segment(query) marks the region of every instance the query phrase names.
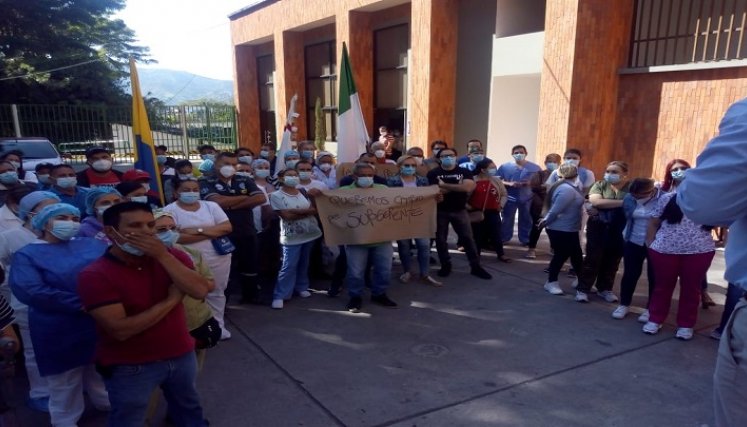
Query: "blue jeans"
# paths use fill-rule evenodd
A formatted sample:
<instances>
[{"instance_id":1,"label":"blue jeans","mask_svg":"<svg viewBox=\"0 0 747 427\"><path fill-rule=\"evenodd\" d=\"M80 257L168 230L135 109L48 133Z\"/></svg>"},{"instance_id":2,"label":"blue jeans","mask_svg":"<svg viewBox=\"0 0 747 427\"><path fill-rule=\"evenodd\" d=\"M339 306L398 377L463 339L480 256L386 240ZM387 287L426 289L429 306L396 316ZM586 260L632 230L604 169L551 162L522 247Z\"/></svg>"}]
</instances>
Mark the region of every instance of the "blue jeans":
<instances>
[{"instance_id":1,"label":"blue jeans","mask_svg":"<svg viewBox=\"0 0 747 427\"><path fill-rule=\"evenodd\" d=\"M209 425L204 419L195 384L197 368L195 353L191 352L176 358L140 365L117 365L112 367L111 376L104 379L111 406L108 427L142 427L145 422L146 411L152 393L157 387L161 387L168 405L168 415L176 427L201 427Z\"/></svg>"},{"instance_id":2,"label":"blue jeans","mask_svg":"<svg viewBox=\"0 0 747 427\"><path fill-rule=\"evenodd\" d=\"M292 245L282 245L282 263L274 291L273 299L287 299L291 297L294 289L298 292L307 291L310 283L308 276L310 253L315 241L311 241L302 244Z\"/></svg>"},{"instance_id":3,"label":"blue jeans","mask_svg":"<svg viewBox=\"0 0 747 427\"><path fill-rule=\"evenodd\" d=\"M513 237L516 213L518 210L518 233L519 241L524 244L528 244L530 240L530 235L533 225L531 213L531 199L524 202L508 201L504 207L502 212L503 216L502 231L502 239L504 243L510 241Z\"/></svg>"},{"instance_id":4,"label":"blue jeans","mask_svg":"<svg viewBox=\"0 0 747 427\"><path fill-rule=\"evenodd\" d=\"M423 277L427 276L429 271L430 253L430 239L424 238L415 238L415 245L417 248L417 256L420 276ZM411 239L397 241L399 257L405 272L410 272L411 264L411 259L412 239Z\"/></svg>"},{"instance_id":5,"label":"blue jeans","mask_svg":"<svg viewBox=\"0 0 747 427\"><path fill-rule=\"evenodd\" d=\"M347 272L346 281L349 297L361 297L365 284L365 278L366 266L369 258L372 266L371 294L374 296L384 294L388 288L391 274L393 249L390 241L376 245L349 245L345 246L347 261Z\"/></svg>"}]
</instances>

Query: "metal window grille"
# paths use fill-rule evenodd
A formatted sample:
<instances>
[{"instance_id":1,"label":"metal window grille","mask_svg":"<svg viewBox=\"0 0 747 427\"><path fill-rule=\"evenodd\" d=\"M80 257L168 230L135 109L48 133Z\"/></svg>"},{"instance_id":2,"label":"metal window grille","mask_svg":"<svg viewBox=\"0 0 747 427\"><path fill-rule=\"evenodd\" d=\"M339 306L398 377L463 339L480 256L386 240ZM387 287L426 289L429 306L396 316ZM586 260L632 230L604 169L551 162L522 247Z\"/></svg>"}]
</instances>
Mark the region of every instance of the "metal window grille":
<instances>
[{"instance_id":1,"label":"metal window grille","mask_svg":"<svg viewBox=\"0 0 747 427\"><path fill-rule=\"evenodd\" d=\"M745 44L745 27L747 23L747 0L637 0L635 10L629 63L631 67L643 67L745 59L747 55Z\"/></svg>"},{"instance_id":2,"label":"metal window grille","mask_svg":"<svg viewBox=\"0 0 747 427\"><path fill-rule=\"evenodd\" d=\"M46 137L56 145L60 153L71 163L85 163L84 153L89 146L99 145L109 147L115 155L115 162L131 162L133 158L131 107L118 107L91 105L0 105L0 137L26 136L31 137ZM159 106L148 108L149 121L155 145L166 145L168 155L180 158L198 159L197 147L203 144L212 144L219 150L232 150L236 148L236 111L234 106L199 105L195 106ZM14 107L17 114L12 113Z\"/></svg>"}]
</instances>

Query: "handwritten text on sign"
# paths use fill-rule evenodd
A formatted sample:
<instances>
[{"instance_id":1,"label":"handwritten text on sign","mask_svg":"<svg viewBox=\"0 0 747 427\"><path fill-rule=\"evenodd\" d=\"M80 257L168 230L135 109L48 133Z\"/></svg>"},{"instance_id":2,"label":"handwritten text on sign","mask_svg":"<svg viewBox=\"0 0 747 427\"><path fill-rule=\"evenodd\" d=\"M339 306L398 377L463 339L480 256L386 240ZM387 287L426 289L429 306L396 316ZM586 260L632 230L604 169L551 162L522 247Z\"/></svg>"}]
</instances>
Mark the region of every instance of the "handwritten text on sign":
<instances>
[{"instance_id":1,"label":"handwritten text on sign","mask_svg":"<svg viewBox=\"0 0 747 427\"><path fill-rule=\"evenodd\" d=\"M317 208L324 230L326 245L367 244L414 238L431 238L435 236L436 224L436 196L438 192L438 186L413 188L400 188L342 189L327 191L316 197Z\"/></svg>"}]
</instances>

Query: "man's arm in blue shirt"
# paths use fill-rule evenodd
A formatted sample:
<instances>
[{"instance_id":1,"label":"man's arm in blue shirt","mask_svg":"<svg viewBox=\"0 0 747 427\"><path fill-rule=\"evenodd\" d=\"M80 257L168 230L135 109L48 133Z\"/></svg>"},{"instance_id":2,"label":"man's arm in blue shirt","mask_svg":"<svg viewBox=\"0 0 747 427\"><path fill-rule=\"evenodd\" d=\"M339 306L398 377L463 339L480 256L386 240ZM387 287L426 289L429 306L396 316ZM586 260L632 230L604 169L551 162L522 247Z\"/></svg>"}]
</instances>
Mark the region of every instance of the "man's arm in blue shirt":
<instances>
[{"instance_id":1,"label":"man's arm in blue shirt","mask_svg":"<svg viewBox=\"0 0 747 427\"><path fill-rule=\"evenodd\" d=\"M697 223L711 225L729 225L738 219L747 216L747 99L743 99L730 107L720 124L719 135L712 140L698 158L697 167L687 171L686 177L678 189L677 202L687 217Z\"/></svg>"}]
</instances>

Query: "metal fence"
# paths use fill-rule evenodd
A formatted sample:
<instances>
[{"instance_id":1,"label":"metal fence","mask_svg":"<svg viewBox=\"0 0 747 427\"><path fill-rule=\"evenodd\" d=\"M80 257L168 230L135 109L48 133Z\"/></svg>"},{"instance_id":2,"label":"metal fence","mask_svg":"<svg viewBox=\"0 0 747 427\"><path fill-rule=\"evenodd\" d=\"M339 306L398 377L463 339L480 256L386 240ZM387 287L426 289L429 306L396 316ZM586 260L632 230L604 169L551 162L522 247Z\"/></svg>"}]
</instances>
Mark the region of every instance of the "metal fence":
<instances>
[{"instance_id":1,"label":"metal fence","mask_svg":"<svg viewBox=\"0 0 747 427\"><path fill-rule=\"evenodd\" d=\"M74 163L85 162L84 153L89 146L102 145L111 149L117 162L133 162L132 112L130 108L82 105L40 105L0 104L0 137L46 137L55 144L63 157ZM177 106L153 107L148 109L149 121L155 145L166 145L168 155L179 158L197 159L199 155L197 148L204 144L211 144L219 150L234 150L237 146L236 110L232 105L221 106L204 105L200 106Z\"/></svg>"},{"instance_id":2,"label":"metal fence","mask_svg":"<svg viewBox=\"0 0 747 427\"><path fill-rule=\"evenodd\" d=\"M641 67L743 59L747 58L747 49L745 45L745 32L747 28L747 0L637 0L629 62L631 67Z\"/></svg>"}]
</instances>

